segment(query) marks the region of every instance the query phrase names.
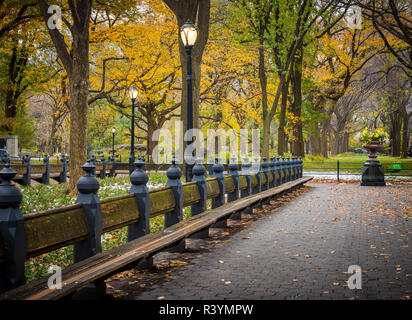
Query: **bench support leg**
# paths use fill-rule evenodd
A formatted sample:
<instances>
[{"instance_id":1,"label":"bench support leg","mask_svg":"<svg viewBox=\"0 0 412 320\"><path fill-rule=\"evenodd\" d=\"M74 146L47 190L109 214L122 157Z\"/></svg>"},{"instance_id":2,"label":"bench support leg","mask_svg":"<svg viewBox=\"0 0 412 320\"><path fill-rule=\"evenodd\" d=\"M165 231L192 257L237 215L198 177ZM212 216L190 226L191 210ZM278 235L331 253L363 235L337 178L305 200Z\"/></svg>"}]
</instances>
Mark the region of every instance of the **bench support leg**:
<instances>
[{"instance_id":1,"label":"bench support leg","mask_svg":"<svg viewBox=\"0 0 412 320\"><path fill-rule=\"evenodd\" d=\"M133 269L140 270L148 270L153 269L154 266L153 261L153 256L149 256L143 258L138 261L135 268Z\"/></svg>"},{"instance_id":2,"label":"bench support leg","mask_svg":"<svg viewBox=\"0 0 412 320\"><path fill-rule=\"evenodd\" d=\"M209 228L204 228L206 229L203 229L195 233L190 236L189 237L189 238L196 239L204 239L209 237Z\"/></svg>"},{"instance_id":3,"label":"bench support leg","mask_svg":"<svg viewBox=\"0 0 412 320\"><path fill-rule=\"evenodd\" d=\"M214 228L221 229L228 228L227 221L227 219L223 219L225 220L218 221L214 224L210 227L212 228Z\"/></svg>"},{"instance_id":4,"label":"bench support leg","mask_svg":"<svg viewBox=\"0 0 412 320\"><path fill-rule=\"evenodd\" d=\"M235 220L241 220L242 218L241 214L243 213L240 211L238 212L234 212L230 217L230 219Z\"/></svg>"},{"instance_id":5,"label":"bench support leg","mask_svg":"<svg viewBox=\"0 0 412 320\"><path fill-rule=\"evenodd\" d=\"M173 253L178 252L184 252L186 248L186 244L185 239L183 239L178 243L176 244L166 248L163 250L162 251Z\"/></svg>"},{"instance_id":6,"label":"bench support leg","mask_svg":"<svg viewBox=\"0 0 412 320\"><path fill-rule=\"evenodd\" d=\"M67 298L73 300L97 300L103 298L106 294L106 284L104 280L102 279L98 279L93 282L86 285L79 289Z\"/></svg>"}]
</instances>

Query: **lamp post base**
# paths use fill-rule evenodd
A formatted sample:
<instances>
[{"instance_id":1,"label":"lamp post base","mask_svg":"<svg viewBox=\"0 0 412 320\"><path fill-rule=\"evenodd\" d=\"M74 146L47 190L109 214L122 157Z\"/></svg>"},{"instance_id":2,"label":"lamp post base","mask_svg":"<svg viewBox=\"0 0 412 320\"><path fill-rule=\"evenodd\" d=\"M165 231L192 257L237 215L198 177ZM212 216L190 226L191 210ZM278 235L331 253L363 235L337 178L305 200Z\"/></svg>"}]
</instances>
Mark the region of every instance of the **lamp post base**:
<instances>
[{"instance_id":1,"label":"lamp post base","mask_svg":"<svg viewBox=\"0 0 412 320\"><path fill-rule=\"evenodd\" d=\"M361 186L385 186L386 184L384 178L384 170L381 163L378 161L373 161L367 160L369 161L366 161L362 168Z\"/></svg>"}]
</instances>

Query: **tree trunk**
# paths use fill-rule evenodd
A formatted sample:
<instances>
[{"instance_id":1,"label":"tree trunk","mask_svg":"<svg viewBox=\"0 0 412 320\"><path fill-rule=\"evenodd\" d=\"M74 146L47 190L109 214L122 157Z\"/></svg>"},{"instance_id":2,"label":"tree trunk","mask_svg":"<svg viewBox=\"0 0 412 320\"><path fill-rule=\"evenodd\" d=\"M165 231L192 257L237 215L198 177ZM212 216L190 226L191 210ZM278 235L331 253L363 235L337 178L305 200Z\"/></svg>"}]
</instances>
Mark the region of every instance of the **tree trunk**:
<instances>
[{"instance_id":1,"label":"tree trunk","mask_svg":"<svg viewBox=\"0 0 412 320\"><path fill-rule=\"evenodd\" d=\"M262 155L268 157L269 155L269 143L270 129L271 119L269 119L268 109L267 88L267 79L265 65L265 56L263 44L263 36L260 40L259 53L259 77L261 89L261 98L263 121L263 142Z\"/></svg>"},{"instance_id":2,"label":"tree trunk","mask_svg":"<svg viewBox=\"0 0 412 320\"><path fill-rule=\"evenodd\" d=\"M330 117L326 119L325 119L323 123L321 141L321 154L324 158L328 158L328 140L330 128Z\"/></svg>"},{"instance_id":3,"label":"tree trunk","mask_svg":"<svg viewBox=\"0 0 412 320\"><path fill-rule=\"evenodd\" d=\"M302 66L303 56L301 50L299 50L294 62L293 69L293 75L292 82L294 99L291 107L291 111L293 115L292 130L292 148L291 146L292 155L297 156L304 156L304 150L303 131L301 118L302 100Z\"/></svg>"},{"instance_id":4,"label":"tree trunk","mask_svg":"<svg viewBox=\"0 0 412 320\"><path fill-rule=\"evenodd\" d=\"M72 2L70 6L71 17L73 21L70 30L72 43L66 43L64 38L57 28L48 29L48 31L61 61L69 78L69 96L68 104L70 108L70 144L69 157L70 178L68 191L72 193L77 192L77 183L79 178L83 175L82 166L86 162L87 156L87 128L88 106L89 82L89 24L93 0L78 0ZM47 0L37 0L46 26L49 19L48 8L49 10L49 4Z\"/></svg>"},{"instance_id":5,"label":"tree trunk","mask_svg":"<svg viewBox=\"0 0 412 320\"><path fill-rule=\"evenodd\" d=\"M320 139L318 135L309 135L310 149L310 153L313 155L320 155L321 152L320 147Z\"/></svg>"},{"instance_id":6,"label":"tree trunk","mask_svg":"<svg viewBox=\"0 0 412 320\"><path fill-rule=\"evenodd\" d=\"M56 138L55 138L57 131L57 118L53 116L52 117L51 131L48 144L48 148L47 152L50 154L54 154L55 153L56 145Z\"/></svg>"},{"instance_id":7,"label":"tree trunk","mask_svg":"<svg viewBox=\"0 0 412 320\"><path fill-rule=\"evenodd\" d=\"M345 132L344 134L343 147L342 153L348 152L349 150L349 133Z\"/></svg>"},{"instance_id":8,"label":"tree trunk","mask_svg":"<svg viewBox=\"0 0 412 320\"><path fill-rule=\"evenodd\" d=\"M286 122L286 112L287 104L288 86L284 85L282 89L282 92L281 107L279 119L278 136L278 154L282 156L287 150L286 134L284 130L285 130Z\"/></svg>"},{"instance_id":9,"label":"tree trunk","mask_svg":"<svg viewBox=\"0 0 412 320\"><path fill-rule=\"evenodd\" d=\"M70 108L70 162L70 179L69 188L70 192L77 192L77 182L83 174L82 167L87 159L87 130L88 108L89 80L89 61L88 56L89 52L89 35L87 31L87 35L79 36L73 39L73 69L69 84L70 92L69 104Z\"/></svg>"},{"instance_id":10,"label":"tree trunk","mask_svg":"<svg viewBox=\"0 0 412 320\"><path fill-rule=\"evenodd\" d=\"M402 152L401 154L402 158L406 158L409 156L407 155L408 149L408 130L409 118L410 118L405 110L403 113L402 118L403 122L402 137Z\"/></svg>"},{"instance_id":11,"label":"tree trunk","mask_svg":"<svg viewBox=\"0 0 412 320\"><path fill-rule=\"evenodd\" d=\"M401 143L401 132L402 120L398 112L393 112L390 116L390 123L391 127L390 129L391 151L391 156L395 157L399 157L400 155Z\"/></svg>"},{"instance_id":12,"label":"tree trunk","mask_svg":"<svg viewBox=\"0 0 412 320\"><path fill-rule=\"evenodd\" d=\"M331 135L330 147L331 145L331 152L334 156L335 155L339 154L339 149L342 139L341 135L339 132L335 132L333 135L333 138Z\"/></svg>"}]
</instances>

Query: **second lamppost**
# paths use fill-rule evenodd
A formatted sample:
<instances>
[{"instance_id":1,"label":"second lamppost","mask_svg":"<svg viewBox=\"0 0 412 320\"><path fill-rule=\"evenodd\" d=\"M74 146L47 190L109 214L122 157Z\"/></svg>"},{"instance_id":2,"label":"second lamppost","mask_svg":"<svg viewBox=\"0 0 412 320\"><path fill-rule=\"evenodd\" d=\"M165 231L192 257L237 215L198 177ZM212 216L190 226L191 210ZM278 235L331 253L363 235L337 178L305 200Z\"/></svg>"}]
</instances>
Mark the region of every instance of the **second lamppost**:
<instances>
[{"instance_id":1,"label":"second lamppost","mask_svg":"<svg viewBox=\"0 0 412 320\"><path fill-rule=\"evenodd\" d=\"M115 151L114 147L115 139L116 128L114 126L112 129L112 158L114 163L115 155Z\"/></svg>"},{"instance_id":2,"label":"second lamppost","mask_svg":"<svg viewBox=\"0 0 412 320\"><path fill-rule=\"evenodd\" d=\"M187 58L187 130L193 129L193 109L192 86L192 61L191 57L192 49L196 41L198 32L196 26L188 20L180 29L180 33L182 42L186 50ZM194 154L185 155L186 159L191 159L190 163L186 163L186 182L191 181L192 177L193 159ZM188 146L193 143L193 138L191 135L187 145Z\"/></svg>"},{"instance_id":3,"label":"second lamppost","mask_svg":"<svg viewBox=\"0 0 412 320\"><path fill-rule=\"evenodd\" d=\"M133 86L129 89L129 93L132 103L132 111L131 130L131 149L129 159L129 171L130 175L133 172L135 159L134 150L135 152L134 139L134 112L135 101L136 99L138 94L137 87Z\"/></svg>"}]
</instances>

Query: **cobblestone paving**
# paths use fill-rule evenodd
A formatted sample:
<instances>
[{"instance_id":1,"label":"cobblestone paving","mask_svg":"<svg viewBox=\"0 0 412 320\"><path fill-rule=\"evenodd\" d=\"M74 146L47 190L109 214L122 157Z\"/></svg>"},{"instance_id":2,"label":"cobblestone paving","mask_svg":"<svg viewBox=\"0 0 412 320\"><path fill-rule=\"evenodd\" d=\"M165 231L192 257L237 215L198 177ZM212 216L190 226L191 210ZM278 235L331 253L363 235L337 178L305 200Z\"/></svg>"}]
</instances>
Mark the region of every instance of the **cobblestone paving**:
<instances>
[{"instance_id":1,"label":"cobblestone paving","mask_svg":"<svg viewBox=\"0 0 412 320\"><path fill-rule=\"evenodd\" d=\"M383 187L361 187L355 184L319 183L308 183L309 190L275 211L264 216L242 231L231 236L231 241L225 242L214 250L192 260L189 264L179 268L180 272L165 282L151 287L134 297L129 295L128 299L199 299L408 299L412 297L412 252L411 248L412 218L411 206L412 200L412 185L398 185ZM348 289L347 281L351 275L347 272L350 265L359 265L362 269L362 289Z\"/></svg>"}]
</instances>

